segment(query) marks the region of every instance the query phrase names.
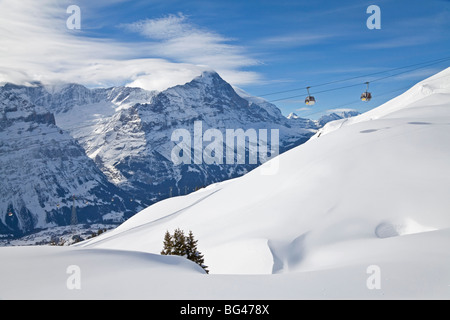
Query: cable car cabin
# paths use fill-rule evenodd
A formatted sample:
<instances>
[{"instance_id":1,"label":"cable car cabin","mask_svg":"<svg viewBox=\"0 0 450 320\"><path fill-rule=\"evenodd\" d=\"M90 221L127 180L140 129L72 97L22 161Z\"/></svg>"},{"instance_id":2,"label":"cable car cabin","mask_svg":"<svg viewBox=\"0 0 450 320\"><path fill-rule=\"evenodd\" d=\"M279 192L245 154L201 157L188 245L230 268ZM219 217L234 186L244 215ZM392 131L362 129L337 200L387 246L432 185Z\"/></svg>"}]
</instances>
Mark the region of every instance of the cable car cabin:
<instances>
[{"instance_id":1,"label":"cable car cabin","mask_svg":"<svg viewBox=\"0 0 450 320\"><path fill-rule=\"evenodd\" d=\"M372 96L370 92L364 92L363 94L362 92L361 99L363 101L369 102L371 100Z\"/></svg>"},{"instance_id":2,"label":"cable car cabin","mask_svg":"<svg viewBox=\"0 0 450 320\"><path fill-rule=\"evenodd\" d=\"M315 103L316 102L314 97L312 96L308 96L307 98L306 96L305 103L307 105L314 105Z\"/></svg>"},{"instance_id":3,"label":"cable car cabin","mask_svg":"<svg viewBox=\"0 0 450 320\"><path fill-rule=\"evenodd\" d=\"M310 87L309 86L305 89L307 89L308 96L306 97L305 102L306 105L314 105L315 103L316 102L314 97L310 95L310 90L309 92Z\"/></svg>"}]
</instances>

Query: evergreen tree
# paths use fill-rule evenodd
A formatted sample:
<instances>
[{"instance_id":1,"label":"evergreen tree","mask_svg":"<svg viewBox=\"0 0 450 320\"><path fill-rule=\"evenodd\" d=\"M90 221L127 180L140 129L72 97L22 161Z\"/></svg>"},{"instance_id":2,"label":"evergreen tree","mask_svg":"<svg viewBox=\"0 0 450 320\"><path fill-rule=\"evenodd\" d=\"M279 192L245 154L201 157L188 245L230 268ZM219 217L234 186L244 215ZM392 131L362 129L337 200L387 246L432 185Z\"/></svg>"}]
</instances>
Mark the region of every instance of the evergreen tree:
<instances>
[{"instance_id":1,"label":"evergreen tree","mask_svg":"<svg viewBox=\"0 0 450 320\"><path fill-rule=\"evenodd\" d=\"M192 231L189 231L189 235L186 237L181 229L177 228L172 236L167 230L164 238L163 249L160 255L175 255L182 256L198 264L208 273L207 267L204 263L204 259L203 255L199 252L197 246L198 240L195 239Z\"/></svg>"},{"instance_id":2,"label":"evergreen tree","mask_svg":"<svg viewBox=\"0 0 450 320\"><path fill-rule=\"evenodd\" d=\"M197 243L198 241L194 239L194 237L192 232L190 229L188 237L186 239L187 258L195 262L194 260L196 255L197 247Z\"/></svg>"},{"instance_id":3,"label":"evergreen tree","mask_svg":"<svg viewBox=\"0 0 450 320\"><path fill-rule=\"evenodd\" d=\"M188 237L186 239L186 254L188 259L198 264L199 265L208 273L207 267L204 263L204 256L198 250L197 246L198 240L195 240L194 236L191 230L190 229Z\"/></svg>"},{"instance_id":4,"label":"evergreen tree","mask_svg":"<svg viewBox=\"0 0 450 320\"><path fill-rule=\"evenodd\" d=\"M172 235L167 231L166 231L163 244L163 250L161 251L161 255L169 255L173 254L173 245L174 247Z\"/></svg>"},{"instance_id":5,"label":"evergreen tree","mask_svg":"<svg viewBox=\"0 0 450 320\"><path fill-rule=\"evenodd\" d=\"M186 241L184 233L181 229L177 228L174 232L173 239L173 247L172 254L186 257L187 255Z\"/></svg>"}]
</instances>

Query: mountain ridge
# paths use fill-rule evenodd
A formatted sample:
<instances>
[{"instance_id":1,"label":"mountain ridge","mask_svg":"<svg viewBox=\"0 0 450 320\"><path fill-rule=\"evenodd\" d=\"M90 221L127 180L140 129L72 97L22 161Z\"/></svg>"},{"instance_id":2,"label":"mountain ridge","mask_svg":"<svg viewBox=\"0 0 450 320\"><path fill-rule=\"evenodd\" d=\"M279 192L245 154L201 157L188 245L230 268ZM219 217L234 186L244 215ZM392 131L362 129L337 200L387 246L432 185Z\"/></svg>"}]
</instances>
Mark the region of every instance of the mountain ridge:
<instances>
[{"instance_id":1,"label":"mountain ridge","mask_svg":"<svg viewBox=\"0 0 450 320\"><path fill-rule=\"evenodd\" d=\"M108 189L114 186L114 194L124 192L121 202L128 197L135 202L124 205L125 217L130 216L133 208L142 208L169 197L186 194L210 184L241 176L262 163L250 164L248 160L251 156L249 145L245 150L246 161L243 165L235 163L220 165L210 165L205 163L174 165L170 156L174 145L171 136L176 129L184 129L193 136L195 123L202 123L202 133L209 129L216 129L225 134L225 130L254 130L265 129L279 131L279 154L301 144L313 136L319 127L315 121L299 118L292 121L286 118L276 106L260 98L252 97L241 90L236 90L215 72L208 70L184 85L179 85L160 92L150 92L139 88L119 87L90 89L78 84L67 84L52 88L39 84L29 87L6 84L0 90L5 95L9 94L30 102L34 110L41 110L34 116L33 121L50 121L52 126L35 135L35 144L45 147L54 143L47 139L51 134L63 139L60 143L77 143L100 171L93 180L100 180ZM64 219L60 219L57 224L68 223L70 199L66 194ZM119 222L123 217L118 213L109 215ZM7 118L2 119L0 127L6 125ZM67 175L68 179L77 180L76 176ZM5 208L1 216L6 217L7 213ZM42 221L39 226L46 225ZM101 218L97 215L96 222Z\"/></svg>"}]
</instances>

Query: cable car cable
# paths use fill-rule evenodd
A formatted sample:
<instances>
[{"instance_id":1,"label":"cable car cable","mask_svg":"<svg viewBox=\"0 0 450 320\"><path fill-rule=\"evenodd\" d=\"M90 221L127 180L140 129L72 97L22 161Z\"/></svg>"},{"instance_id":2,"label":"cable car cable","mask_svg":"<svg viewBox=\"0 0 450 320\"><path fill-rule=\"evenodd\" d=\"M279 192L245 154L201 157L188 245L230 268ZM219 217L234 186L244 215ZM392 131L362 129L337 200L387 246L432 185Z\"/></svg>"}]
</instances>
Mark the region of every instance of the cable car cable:
<instances>
[{"instance_id":1,"label":"cable car cable","mask_svg":"<svg viewBox=\"0 0 450 320\"><path fill-rule=\"evenodd\" d=\"M442 58L428 61L411 65L400 67L390 69L383 71L368 74L344 79L337 80L319 84L309 86L312 87L319 87L341 82L344 82L360 78L370 77L371 76L385 73L394 71L408 68L430 63L438 63L450 60L450 57L444 57L446 58ZM258 97L262 97L267 96L278 94L291 92L295 91L304 90L305 88L303 87L299 88L281 91L270 93L259 95L258 96Z\"/></svg>"},{"instance_id":2,"label":"cable car cable","mask_svg":"<svg viewBox=\"0 0 450 320\"><path fill-rule=\"evenodd\" d=\"M430 64L409 70L394 74L375 79L370 81L371 82L375 82L383 80L403 74L415 71L424 68L434 65L443 61L438 61L440 62L435 62ZM365 81L364 83L360 83L329 89L323 90L315 93L324 93L338 90L352 87L359 86L362 84L365 84ZM303 94L299 95L291 96L289 97L266 101L270 103L280 101L291 99L294 98L305 97L308 95ZM449 59L446 60L450 60L450 57ZM310 88L312 87L311 85Z\"/></svg>"}]
</instances>

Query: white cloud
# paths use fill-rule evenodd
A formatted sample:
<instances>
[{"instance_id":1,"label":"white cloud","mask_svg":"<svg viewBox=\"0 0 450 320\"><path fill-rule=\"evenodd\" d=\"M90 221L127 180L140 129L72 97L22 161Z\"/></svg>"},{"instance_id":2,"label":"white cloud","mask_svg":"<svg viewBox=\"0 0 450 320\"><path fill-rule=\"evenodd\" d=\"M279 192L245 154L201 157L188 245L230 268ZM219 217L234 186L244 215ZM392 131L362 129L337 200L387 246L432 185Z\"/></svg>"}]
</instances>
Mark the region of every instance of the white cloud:
<instances>
[{"instance_id":1,"label":"white cloud","mask_svg":"<svg viewBox=\"0 0 450 320\"><path fill-rule=\"evenodd\" d=\"M382 41L374 42L370 42L357 45L356 44L356 48L373 50L374 49L388 49L406 47L420 46L436 41L436 37L428 35L417 35L415 36L407 36L409 37L402 36L394 38L389 38Z\"/></svg>"},{"instance_id":2,"label":"white cloud","mask_svg":"<svg viewBox=\"0 0 450 320\"><path fill-rule=\"evenodd\" d=\"M320 43L328 39L332 38L336 36L330 33L302 33L298 34L280 35L278 36L270 37L260 40L261 44L280 47L286 48L289 47L297 47L308 46L314 44Z\"/></svg>"},{"instance_id":3,"label":"white cloud","mask_svg":"<svg viewBox=\"0 0 450 320\"><path fill-rule=\"evenodd\" d=\"M187 23L187 17L180 13L177 15L173 15L173 14L163 18L151 19L147 19L139 21L129 24L123 24L122 27L128 30L133 32L137 32L149 38L164 40L180 37L192 33L196 31L191 25Z\"/></svg>"},{"instance_id":4,"label":"white cloud","mask_svg":"<svg viewBox=\"0 0 450 320\"><path fill-rule=\"evenodd\" d=\"M100 87L126 84L152 90L162 90L173 85L186 83L205 69L216 69L226 80L236 84L253 83L259 79L258 73L241 71L244 67L255 64L254 60L248 57L242 48L227 43L227 39L215 33L192 26L182 14L151 20L146 20L128 25L128 30L138 32L152 39L137 43L122 43L113 39L99 38L89 38L83 28L83 5L82 7L82 30L67 30L66 19L70 16L65 12L70 1L46 0L1 0L0 5L0 82L9 82L24 84L34 81L40 81L47 85L64 82L76 82L92 87ZM99 11L99 6L106 5L107 1L96 1L92 8Z\"/></svg>"},{"instance_id":5,"label":"white cloud","mask_svg":"<svg viewBox=\"0 0 450 320\"><path fill-rule=\"evenodd\" d=\"M177 15L169 15L162 18L141 20L130 24L123 24L122 28L132 32L136 32L151 40L147 46L148 50L161 57L180 62L206 66L217 71L222 75L234 73L231 78L240 82L235 84L243 84L250 81L260 80L259 75L252 72L243 72L238 69L259 64L258 61L250 57L244 48L235 44L232 44L233 40L211 31L196 26L189 21L188 17L180 13ZM240 76L245 77L240 81Z\"/></svg>"}]
</instances>

